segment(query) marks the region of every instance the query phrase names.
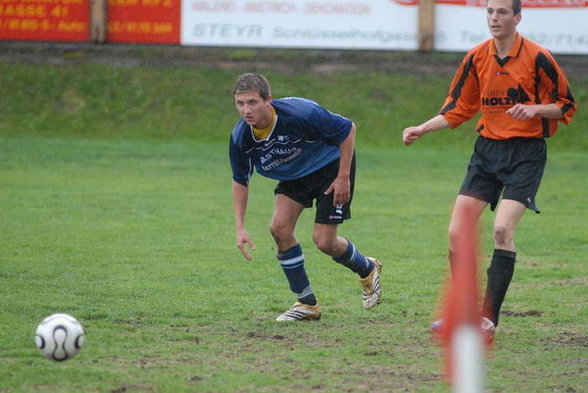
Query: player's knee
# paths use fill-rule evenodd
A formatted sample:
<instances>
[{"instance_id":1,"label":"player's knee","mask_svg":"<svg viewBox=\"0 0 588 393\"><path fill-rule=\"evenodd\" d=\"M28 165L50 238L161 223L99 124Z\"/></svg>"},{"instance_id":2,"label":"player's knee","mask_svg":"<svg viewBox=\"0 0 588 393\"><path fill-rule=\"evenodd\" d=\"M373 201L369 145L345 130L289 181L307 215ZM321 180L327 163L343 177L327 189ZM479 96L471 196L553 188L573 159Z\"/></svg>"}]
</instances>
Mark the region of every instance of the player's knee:
<instances>
[{"instance_id":1,"label":"player's knee","mask_svg":"<svg viewBox=\"0 0 588 393\"><path fill-rule=\"evenodd\" d=\"M454 226L450 226L448 230L448 235L449 245L450 249L454 249L454 245L457 243L457 239L458 239L460 235L460 231Z\"/></svg>"},{"instance_id":2,"label":"player's knee","mask_svg":"<svg viewBox=\"0 0 588 393\"><path fill-rule=\"evenodd\" d=\"M332 241L332 240L327 238L315 235L314 237L313 235L313 241L318 249L322 252L329 255L333 255L335 251L335 246L336 246Z\"/></svg>"},{"instance_id":3,"label":"player's knee","mask_svg":"<svg viewBox=\"0 0 588 393\"><path fill-rule=\"evenodd\" d=\"M506 226L500 225L495 225L494 230L494 235L495 245L500 248L508 248L513 245L514 235L514 231Z\"/></svg>"},{"instance_id":4,"label":"player's knee","mask_svg":"<svg viewBox=\"0 0 588 393\"><path fill-rule=\"evenodd\" d=\"M335 248L330 244L325 243L327 242L318 242L320 243L315 243L318 249L322 252L333 257Z\"/></svg>"},{"instance_id":5,"label":"player's knee","mask_svg":"<svg viewBox=\"0 0 588 393\"><path fill-rule=\"evenodd\" d=\"M272 222L270 225L269 230L276 243L279 244L290 236L291 232L287 226L281 225L278 223Z\"/></svg>"}]
</instances>

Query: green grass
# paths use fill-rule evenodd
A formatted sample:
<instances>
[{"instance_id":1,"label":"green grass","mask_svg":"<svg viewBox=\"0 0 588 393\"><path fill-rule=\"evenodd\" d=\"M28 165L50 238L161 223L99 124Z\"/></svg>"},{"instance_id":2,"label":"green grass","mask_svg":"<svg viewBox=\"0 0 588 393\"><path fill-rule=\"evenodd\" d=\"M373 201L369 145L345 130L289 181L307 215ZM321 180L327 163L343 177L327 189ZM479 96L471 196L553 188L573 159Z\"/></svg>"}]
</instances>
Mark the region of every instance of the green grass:
<instances>
[{"instance_id":1,"label":"green grass","mask_svg":"<svg viewBox=\"0 0 588 393\"><path fill-rule=\"evenodd\" d=\"M0 99L0 133L7 135L45 135L80 138L148 138L160 140L188 140L202 142L225 142L236 120L236 113L230 94L233 82L237 75L251 69L222 70L204 67L119 67L91 64L73 64L66 66L42 66L0 63L0 84L4 93ZM450 76L397 74L381 71L371 71L367 64L365 72L291 73L262 69L271 82L274 97L299 96L312 98L331 110L352 118L358 126L358 140L369 145L394 146L400 144L401 132L405 127L423 122L439 110L447 93ZM588 141L584 130L588 129L588 111L579 110L572 124L562 128L551 144L558 147L588 150ZM426 146L453 145L469 149L475 125L471 122L452 132L439 133L435 138L426 138L420 143ZM581 109L584 102L588 101L588 80L570 76L573 91ZM461 57L457 54L455 61L457 66Z\"/></svg>"},{"instance_id":2,"label":"green grass","mask_svg":"<svg viewBox=\"0 0 588 393\"><path fill-rule=\"evenodd\" d=\"M456 147L430 148L423 146L388 148L361 145L358 154L358 181L352 219L341 227L341 233L352 238L360 249L383 260L384 303L368 312L361 308L360 288L354 276L311 247L312 213L304 213L298 229L312 283L324 307L321 322L283 325L272 320L294 301L276 261L267 227L273 206L272 181L254 176L247 224L256 246L253 263L244 261L235 247L226 143L143 139L24 136L0 136L0 392L364 392L450 392L441 375L440 350L427 334L445 274L445 230L453 197L470 152ZM586 365L588 276L585 264L588 242L586 199L581 177L588 169L585 151L552 149L539 200L542 215L526 214L517 239L520 257L495 346L487 357L487 392L582 392L588 373ZM52 363L42 358L34 346L33 335L37 322L53 312L69 312L78 318L86 327L87 341L79 356L65 363ZM489 232L492 214L484 217L484 253L490 253Z\"/></svg>"},{"instance_id":3,"label":"green grass","mask_svg":"<svg viewBox=\"0 0 588 393\"><path fill-rule=\"evenodd\" d=\"M274 96L307 96L355 120L358 126L358 179L352 219L341 227L341 233L353 239L360 250L383 260L384 303L367 313L360 306L360 288L354 276L314 249L311 240L312 212L303 214L297 233L304 248L312 284L324 307L321 322L281 326L272 320L294 301L279 267L267 228L273 207L273 181L254 176L246 224L257 246L252 263L244 261L235 246L226 140L237 116L229 93L235 76L250 69L218 70L211 67L120 67L70 62L66 67L0 63L0 277L0 393L33 392L359 392L449 392L449 387L443 382L439 348L428 336L427 327L434 314L446 271L446 228L453 199L464 172L473 141L472 124L430 136L407 149L399 145L402 128L425 120L440 107L450 78L431 75L398 75L382 71L316 73L263 70L272 82ZM542 215L526 214L517 236L519 259L495 346L487 357L487 392L582 392L587 378L588 273L584 263L588 251L587 204L583 181L588 170L588 116L582 108L588 97L588 81L569 75L580 109L573 122L550 141L548 165L538 200ZM44 317L58 311L75 315L86 327L87 341L78 357L65 363L51 363L40 356L33 343L34 328ZM491 253L491 212L483 218L483 254ZM236 50L232 56L250 58L251 52ZM284 52L283 61L296 60Z\"/></svg>"}]
</instances>

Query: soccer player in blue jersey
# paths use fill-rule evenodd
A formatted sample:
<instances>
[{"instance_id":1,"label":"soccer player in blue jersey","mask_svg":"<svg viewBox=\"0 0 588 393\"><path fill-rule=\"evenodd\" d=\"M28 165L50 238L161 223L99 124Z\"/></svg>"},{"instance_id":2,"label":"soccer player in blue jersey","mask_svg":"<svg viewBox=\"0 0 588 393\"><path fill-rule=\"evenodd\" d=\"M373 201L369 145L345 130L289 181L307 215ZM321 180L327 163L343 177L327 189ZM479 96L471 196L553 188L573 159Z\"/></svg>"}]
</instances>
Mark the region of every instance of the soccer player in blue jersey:
<instances>
[{"instance_id":1,"label":"soccer player in blue jersey","mask_svg":"<svg viewBox=\"0 0 588 393\"><path fill-rule=\"evenodd\" d=\"M278 181L275 191L275 207L270 226L270 231L277 246L277 258L297 299L292 307L277 317L277 321L319 320L321 316L321 309L304 267L305 260L302 248L295 235L295 226L304 208L309 207L316 201L316 211L313 232L313 241L319 250L330 256L335 261L356 273L363 288L362 301L365 309L369 309L381 302L381 290L379 280L381 264L377 259L363 256L351 241L338 235L338 225L351 217L350 208L353 195L355 172L355 124L347 118L330 112L313 101L296 97L272 99L270 85L263 75L252 73L239 75L234 85L233 95L236 108L242 118L236 124L230 136L229 154L233 177L232 188L233 203L235 214L237 246L246 260L251 260L250 249L256 248L245 227L245 219L249 189L248 184L254 169L260 174Z\"/></svg>"}]
</instances>

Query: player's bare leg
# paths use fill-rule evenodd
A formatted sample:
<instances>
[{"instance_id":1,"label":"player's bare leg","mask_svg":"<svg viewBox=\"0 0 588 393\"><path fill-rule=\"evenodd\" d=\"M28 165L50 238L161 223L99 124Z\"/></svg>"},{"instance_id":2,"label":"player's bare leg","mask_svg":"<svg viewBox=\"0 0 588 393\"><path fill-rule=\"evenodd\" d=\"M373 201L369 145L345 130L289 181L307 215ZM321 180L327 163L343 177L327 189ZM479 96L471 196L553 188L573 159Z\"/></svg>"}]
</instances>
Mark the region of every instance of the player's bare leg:
<instances>
[{"instance_id":1,"label":"player's bare leg","mask_svg":"<svg viewBox=\"0 0 588 393\"><path fill-rule=\"evenodd\" d=\"M448 239L450 270L455 270L453 266L456 248L459 243L460 236L466 231L471 231L473 223L478 221L481 215L488 204L487 202L470 196L462 195L458 195L455 202L448 229ZM438 319L430 325L431 331L436 335L441 334L445 331L444 320ZM487 334L493 336L494 328L494 324L489 320L483 319L480 323L482 330ZM469 219L464 221L465 214Z\"/></svg>"},{"instance_id":2,"label":"player's bare leg","mask_svg":"<svg viewBox=\"0 0 588 393\"><path fill-rule=\"evenodd\" d=\"M337 231L338 225L332 224L324 224L316 223L314 227L313 236L313 240L319 250L331 256L333 260L345 266L359 275L359 281L363 288L362 298L362 302L365 309L372 308L381 302L381 290L379 277L382 267L381 263L377 259L363 256L355 247L351 241L337 235Z\"/></svg>"},{"instance_id":3,"label":"player's bare leg","mask_svg":"<svg viewBox=\"0 0 588 393\"><path fill-rule=\"evenodd\" d=\"M526 206L519 202L513 200L503 199L500 203L497 209L494 224L494 232L495 248L515 251L514 239L514 235L519 222L526 210Z\"/></svg>"},{"instance_id":4,"label":"player's bare leg","mask_svg":"<svg viewBox=\"0 0 588 393\"><path fill-rule=\"evenodd\" d=\"M295 228L298 220L304 208L303 205L282 194L277 194L275 200L275 206L269 229L279 250L283 251L297 244L298 242L295 236Z\"/></svg>"},{"instance_id":5,"label":"player's bare leg","mask_svg":"<svg viewBox=\"0 0 588 393\"><path fill-rule=\"evenodd\" d=\"M276 318L278 322L283 322L320 319L321 311L304 267L304 256L302 249L295 236L295 228L299 217L304 208L303 205L282 194L277 194L275 202L275 208L270 227L270 231L276 243L278 249L277 258L286 276L291 290L298 299L292 307Z\"/></svg>"},{"instance_id":6,"label":"player's bare leg","mask_svg":"<svg viewBox=\"0 0 588 393\"><path fill-rule=\"evenodd\" d=\"M338 225L315 223L313 233L313 241L319 250L332 257L341 256L346 250L348 246L348 241L344 238L338 236L337 233Z\"/></svg>"},{"instance_id":7,"label":"player's bare leg","mask_svg":"<svg viewBox=\"0 0 588 393\"><path fill-rule=\"evenodd\" d=\"M487 202L470 196L462 195L458 195L455 202L448 230L448 235L450 259L451 262L451 254L459 236L466 229L461 227L464 221L460 218L467 212L471 212L472 218L477 221L488 204Z\"/></svg>"}]
</instances>

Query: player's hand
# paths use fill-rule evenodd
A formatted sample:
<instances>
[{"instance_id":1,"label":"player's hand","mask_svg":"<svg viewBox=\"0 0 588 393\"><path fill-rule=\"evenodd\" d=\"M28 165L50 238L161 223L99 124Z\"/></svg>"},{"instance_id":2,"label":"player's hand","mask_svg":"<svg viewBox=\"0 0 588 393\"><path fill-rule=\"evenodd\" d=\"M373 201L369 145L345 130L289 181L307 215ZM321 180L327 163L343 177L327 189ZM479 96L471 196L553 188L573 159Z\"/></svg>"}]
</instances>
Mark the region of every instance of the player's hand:
<instances>
[{"instance_id":1,"label":"player's hand","mask_svg":"<svg viewBox=\"0 0 588 393\"><path fill-rule=\"evenodd\" d=\"M348 176L338 176L324 193L326 196L332 192L333 192L333 206L342 205L346 203L350 200L351 196L351 184L350 180Z\"/></svg>"},{"instance_id":2,"label":"player's hand","mask_svg":"<svg viewBox=\"0 0 588 393\"><path fill-rule=\"evenodd\" d=\"M249 261L253 259L248 250L254 250L255 246L250 238L248 233L245 229L237 230L237 247L242 253L245 259Z\"/></svg>"},{"instance_id":3,"label":"player's hand","mask_svg":"<svg viewBox=\"0 0 588 393\"><path fill-rule=\"evenodd\" d=\"M529 105L517 104L505 112L510 115L517 120L527 120L531 119L537 115L537 107L534 105Z\"/></svg>"},{"instance_id":4,"label":"player's hand","mask_svg":"<svg viewBox=\"0 0 588 393\"><path fill-rule=\"evenodd\" d=\"M415 126L411 126L413 127L408 127L403 130L402 139L403 143L408 146L412 144L415 140L419 139L424 133L424 132L421 127Z\"/></svg>"}]
</instances>

